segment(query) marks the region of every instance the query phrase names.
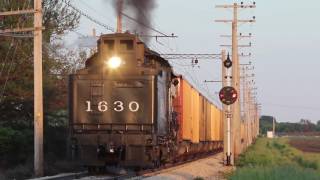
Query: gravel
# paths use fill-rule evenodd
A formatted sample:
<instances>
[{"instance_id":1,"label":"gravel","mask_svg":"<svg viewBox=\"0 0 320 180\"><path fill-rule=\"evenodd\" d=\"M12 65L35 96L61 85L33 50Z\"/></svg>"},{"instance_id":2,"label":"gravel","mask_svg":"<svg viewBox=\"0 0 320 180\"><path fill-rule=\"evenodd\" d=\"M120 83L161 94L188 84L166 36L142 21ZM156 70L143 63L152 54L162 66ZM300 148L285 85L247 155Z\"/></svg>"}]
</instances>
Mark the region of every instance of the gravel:
<instances>
[{"instance_id":1,"label":"gravel","mask_svg":"<svg viewBox=\"0 0 320 180\"><path fill-rule=\"evenodd\" d=\"M226 179L225 174L232 172L233 168L231 167L227 167L223 165L223 153L220 153L213 156L203 159L202 159L182 165L177 167L171 168L154 176L145 178L143 179L152 180L192 180L198 177L201 178L208 180L222 180Z\"/></svg>"}]
</instances>

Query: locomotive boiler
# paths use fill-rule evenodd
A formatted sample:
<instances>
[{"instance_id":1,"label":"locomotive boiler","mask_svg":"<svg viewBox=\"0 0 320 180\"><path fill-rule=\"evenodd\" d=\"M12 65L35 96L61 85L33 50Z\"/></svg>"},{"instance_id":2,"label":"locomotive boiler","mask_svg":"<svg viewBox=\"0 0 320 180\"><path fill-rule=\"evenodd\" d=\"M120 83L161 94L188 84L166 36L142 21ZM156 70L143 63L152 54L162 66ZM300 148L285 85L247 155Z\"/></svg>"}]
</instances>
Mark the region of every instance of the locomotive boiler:
<instances>
[{"instance_id":1,"label":"locomotive boiler","mask_svg":"<svg viewBox=\"0 0 320 180\"><path fill-rule=\"evenodd\" d=\"M88 167L97 166L103 166L110 164L133 167L155 167L166 162L176 161L189 156L221 150L222 146L222 131L223 127L221 110L214 105L203 96L183 77L175 74L170 64L157 53L151 50L135 35L128 33L117 33L113 34L102 35L97 42L97 52L86 61L85 67L69 77L69 108L70 146L73 159Z\"/></svg>"}]
</instances>

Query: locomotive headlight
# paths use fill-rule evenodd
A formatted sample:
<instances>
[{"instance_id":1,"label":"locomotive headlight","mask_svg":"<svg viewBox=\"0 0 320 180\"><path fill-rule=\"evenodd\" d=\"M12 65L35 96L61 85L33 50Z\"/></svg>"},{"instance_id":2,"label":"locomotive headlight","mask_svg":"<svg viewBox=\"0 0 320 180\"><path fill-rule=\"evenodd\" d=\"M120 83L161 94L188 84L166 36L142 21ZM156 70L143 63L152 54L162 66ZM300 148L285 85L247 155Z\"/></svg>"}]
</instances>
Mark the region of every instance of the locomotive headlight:
<instances>
[{"instance_id":1,"label":"locomotive headlight","mask_svg":"<svg viewBox=\"0 0 320 180\"><path fill-rule=\"evenodd\" d=\"M114 69L116 69L120 67L122 63L122 59L119 57L116 56L112 57L106 62L109 68Z\"/></svg>"}]
</instances>

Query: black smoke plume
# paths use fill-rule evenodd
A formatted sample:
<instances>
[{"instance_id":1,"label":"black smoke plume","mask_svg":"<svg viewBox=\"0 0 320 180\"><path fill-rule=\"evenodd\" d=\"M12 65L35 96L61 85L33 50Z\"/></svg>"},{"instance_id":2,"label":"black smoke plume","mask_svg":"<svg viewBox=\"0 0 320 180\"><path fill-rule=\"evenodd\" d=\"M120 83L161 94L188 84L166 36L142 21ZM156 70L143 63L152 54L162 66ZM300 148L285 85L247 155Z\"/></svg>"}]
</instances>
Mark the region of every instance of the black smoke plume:
<instances>
[{"instance_id":1,"label":"black smoke plume","mask_svg":"<svg viewBox=\"0 0 320 180\"><path fill-rule=\"evenodd\" d=\"M157 4L155 0L122 0L122 4L120 4L121 0L113 0L113 6L115 9L118 16L119 13L123 13L125 14L121 17L123 18L124 25L126 25L129 30L139 34L147 35L150 33L150 29L147 27L152 27L152 14L153 10L157 7ZM135 19L137 22L132 21L131 19L125 16L126 15L127 15Z\"/></svg>"}]
</instances>

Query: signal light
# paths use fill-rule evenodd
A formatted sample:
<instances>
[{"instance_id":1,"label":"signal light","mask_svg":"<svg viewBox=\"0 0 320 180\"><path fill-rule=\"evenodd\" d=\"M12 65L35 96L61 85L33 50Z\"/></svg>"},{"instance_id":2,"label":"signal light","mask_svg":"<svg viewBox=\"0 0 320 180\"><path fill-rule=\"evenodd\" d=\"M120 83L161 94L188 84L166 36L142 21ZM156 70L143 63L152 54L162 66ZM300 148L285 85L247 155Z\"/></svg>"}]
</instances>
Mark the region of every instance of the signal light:
<instances>
[{"instance_id":1,"label":"signal light","mask_svg":"<svg viewBox=\"0 0 320 180\"><path fill-rule=\"evenodd\" d=\"M237 94L235 93L233 93L232 96L232 98L237 98Z\"/></svg>"},{"instance_id":2,"label":"signal light","mask_svg":"<svg viewBox=\"0 0 320 180\"><path fill-rule=\"evenodd\" d=\"M234 88L230 86L226 86L228 87L224 87L220 90L219 94L219 98L222 103L226 105L230 105L235 103L236 102L238 98L238 94L235 88Z\"/></svg>"}]
</instances>

